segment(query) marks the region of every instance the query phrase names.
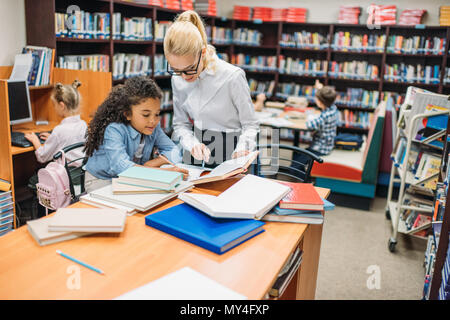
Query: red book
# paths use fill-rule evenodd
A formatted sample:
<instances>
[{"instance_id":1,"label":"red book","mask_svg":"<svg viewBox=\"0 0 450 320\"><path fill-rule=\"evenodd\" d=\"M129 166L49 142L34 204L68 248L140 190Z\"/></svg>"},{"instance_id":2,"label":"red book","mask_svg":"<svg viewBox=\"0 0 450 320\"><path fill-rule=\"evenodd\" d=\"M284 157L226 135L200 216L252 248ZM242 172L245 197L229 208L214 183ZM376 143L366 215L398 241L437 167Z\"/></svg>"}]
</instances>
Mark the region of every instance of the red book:
<instances>
[{"instance_id":1,"label":"red book","mask_svg":"<svg viewBox=\"0 0 450 320\"><path fill-rule=\"evenodd\" d=\"M307 210L313 210L322 211L324 203L317 192L314 187L311 183L298 183L279 181L278 182L290 187L292 190L285 197L281 199L279 204L280 208L284 209Z\"/></svg>"}]
</instances>

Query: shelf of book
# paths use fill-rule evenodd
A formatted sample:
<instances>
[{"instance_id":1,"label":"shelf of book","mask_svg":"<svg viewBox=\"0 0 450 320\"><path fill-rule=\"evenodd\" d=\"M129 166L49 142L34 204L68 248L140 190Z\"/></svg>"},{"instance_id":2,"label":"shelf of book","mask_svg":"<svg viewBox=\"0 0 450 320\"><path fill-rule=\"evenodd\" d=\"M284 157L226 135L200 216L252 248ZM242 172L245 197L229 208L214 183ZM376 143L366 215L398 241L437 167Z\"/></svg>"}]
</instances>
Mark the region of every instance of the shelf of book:
<instances>
[{"instance_id":1,"label":"shelf of book","mask_svg":"<svg viewBox=\"0 0 450 320\"><path fill-rule=\"evenodd\" d=\"M423 59L442 61L439 71L440 75L439 79L443 82L447 59L450 37L450 27L425 26L423 30L407 26L383 26L379 29L369 31L366 25L310 23L270 22L239 20L207 15L202 15L211 35L212 28L218 27L216 35L210 42L225 53L231 58L234 54L243 52L255 56L265 51L295 57L302 54L302 59L322 59L329 65L336 57L339 63L353 57L357 60L366 59L379 68L378 76L384 76L385 64L394 59L406 59L414 64L422 64ZM92 54L100 54L109 56L110 71L113 71L113 56L125 48L127 53L134 50L138 53L153 56L157 53L163 54L163 37L167 26L181 11L130 1L116 0L88 1L74 0L71 4L76 4L86 12L102 12L113 18L115 13L119 13L124 17L144 17L152 21L153 40L80 39L57 37L54 31L55 27L54 15L65 12L69 3L65 0L43 0L38 4L32 0L26 0L27 41L34 45L44 45L56 49L56 62L60 55L68 54L73 49L73 45L82 44L83 48L77 49L75 53ZM379 95L388 88L395 92L404 93L407 85L415 85L425 87L438 93L449 91L450 85L443 84L401 83L388 82L383 79L375 80L367 80L334 78L327 74L320 76L287 74L279 71L259 72L245 70L249 74L273 78L278 89L278 83L289 77L302 81L312 81L317 78L326 85L361 87L378 86ZM260 34L259 42L253 43L254 38L244 39L251 44L240 43L223 30L230 30L234 32L239 29ZM411 50L409 39L417 36L421 40L415 43L417 50L424 50L429 53L415 53L411 51L401 54L389 51L398 50ZM426 41L428 35L444 42L436 49L437 41ZM158 38L155 35L157 22L161 22L164 28L159 28ZM334 40L338 36L349 42L344 45ZM302 42L297 42L296 34L301 34L304 30ZM42 25L40 32L35 32L36 25ZM276 56L276 66L279 66L280 56ZM154 74L154 79L165 79L158 76ZM366 48L364 52L357 50L362 47ZM39 15L33 14L39 9ZM283 42L287 38L289 45ZM47 23L42 24L43 17ZM442 53L436 54L438 48ZM403 45L398 39L404 40ZM273 96L277 93L275 88Z\"/></svg>"}]
</instances>

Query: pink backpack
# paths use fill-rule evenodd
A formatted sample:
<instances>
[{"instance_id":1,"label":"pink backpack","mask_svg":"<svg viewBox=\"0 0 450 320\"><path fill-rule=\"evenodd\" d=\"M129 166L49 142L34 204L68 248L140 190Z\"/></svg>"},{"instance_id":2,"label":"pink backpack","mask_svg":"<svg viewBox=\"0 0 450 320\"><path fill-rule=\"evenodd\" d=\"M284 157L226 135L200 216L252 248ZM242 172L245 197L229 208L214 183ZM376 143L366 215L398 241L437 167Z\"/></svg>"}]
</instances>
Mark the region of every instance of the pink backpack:
<instances>
[{"instance_id":1,"label":"pink backpack","mask_svg":"<svg viewBox=\"0 0 450 320\"><path fill-rule=\"evenodd\" d=\"M62 154L61 158L48 164L45 168L43 168L38 171L38 182L36 185L37 191L37 195L40 204L46 208L46 213L48 213L48 209L52 210L56 210L59 208L68 206L70 204L71 198L69 179L65 166L65 153L61 150Z\"/></svg>"}]
</instances>

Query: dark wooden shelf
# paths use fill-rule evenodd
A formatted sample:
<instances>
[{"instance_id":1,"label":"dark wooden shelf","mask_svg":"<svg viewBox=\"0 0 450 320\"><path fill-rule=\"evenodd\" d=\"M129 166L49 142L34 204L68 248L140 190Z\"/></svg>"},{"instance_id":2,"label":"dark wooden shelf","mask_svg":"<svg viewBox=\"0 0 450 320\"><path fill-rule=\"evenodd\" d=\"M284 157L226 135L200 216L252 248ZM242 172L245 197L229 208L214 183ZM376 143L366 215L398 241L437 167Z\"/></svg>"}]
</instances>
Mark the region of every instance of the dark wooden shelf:
<instances>
[{"instance_id":1,"label":"dark wooden shelf","mask_svg":"<svg viewBox=\"0 0 450 320\"><path fill-rule=\"evenodd\" d=\"M396 82L384 80L383 83L386 84L391 85L408 86L429 87L439 87L439 84L430 84L415 82Z\"/></svg>"},{"instance_id":2,"label":"dark wooden shelf","mask_svg":"<svg viewBox=\"0 0 450 320\"><path fill-rule=\"evenodd\" d=\"M332 48L331 52L333 53L342 54L359 55L363 55L380 56L380 58L383 54L383 52L366 51L356 51L334 50Z\"/></svg>"},{"instance_id":3,"label":"dark wooden shelf","mask_svg":"<svg viewBox=\"0 0 450 320\"><path fill-rule=\"evenodd\" d=\"M357 111L372 112L374 112L375 109L374 108L362 107L351 106L343 104L337 104L336 102L336 107L339 109L345 109Z\"/></svg>"},{"instance_id":4,"label":"dark wooden shelf","mask_svg":"<svg viewBox=\"0 0 450 320\"><path fill-rule=\"evenodd\" d=\"M284 46L280 46L280 49L286 51L299 51L303 52L320 53L324 53L328 52L328 49L318 49L304 48L292 47Z\"/></svg>"},{"instance_id":5,"label":"dark wooden shelf","mask_svg":"<svg viewBox=\"0 0 450 320\"><path fill-rule=\"evenodd\" d=\"M410 54L406 53L404 54L402 53L398 53L386 52L386 55L389 56L406 57L425 58L443 58L444 56L443 54L439 55L431 54Z\"/></svg>"},{"instance_id":6,"label":"dark wooden shelf","mask_svg":"<svg viewBox=\"0 0 450 320\"><path fill-rule=\"evenodd\" d=\"M243 48L250 48L255 49L253 48L264 49L271 49L276 50L277 48L277 46L275 45L254 45L240 44L234 43L232 44L236 47Z\"/></svg>"},{"instance_id":7,"label":"dark wooden shelf","mask_svg":"<svg viewBox=\"0 0 450 320\"><path fill-rule=\"evenodd\" d=\"M350 82L357 82L369 84L379 84L380 80L375 80L357 79L351 79L335 77L328 77L329 80L337 81Z\"/></svg>"},{"instance_id":8,"label":"dark wooden shelf","mask_svg":"<svg viewBox=\"0 0 450 320\"><path fill-rule=\"evenodd\" d=\"M337 129L339 131L354 132L361 133L363 134L368 133L369 129L368 128L352 127L338 126Z\"/></svg>"},{"instance_id":9,"label":"dark wooden shelf","mask_svg":"<svg viewBox=\"0 0 450 320\"><path fill-rule=\"evenodd\" d=\"M65 42L84 43L101 43L103 44L110 43L111 40L109 39L87 39L71 38L61 37L57 37L56 40L58 42Z\"/></svg>"},{"instance_id":10,"label":"dark wooden shelf","mask_svg":"<svg viewBox=\"0 0 450 320\"><path fill-rule=\"evenodd\" d=\"M113 40L113 43L118 44L128 44L137 45L135 44L142 45L152 45L154 41L152 40Z\"/></svg>"}]
</instances>

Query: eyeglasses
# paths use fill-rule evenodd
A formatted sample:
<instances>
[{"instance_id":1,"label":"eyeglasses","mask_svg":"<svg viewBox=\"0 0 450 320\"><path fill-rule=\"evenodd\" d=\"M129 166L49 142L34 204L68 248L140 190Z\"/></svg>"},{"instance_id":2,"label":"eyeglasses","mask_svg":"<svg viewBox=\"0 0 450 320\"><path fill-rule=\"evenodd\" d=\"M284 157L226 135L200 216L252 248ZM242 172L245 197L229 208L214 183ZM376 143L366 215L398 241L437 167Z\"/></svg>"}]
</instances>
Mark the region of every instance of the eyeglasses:
<instances>
[{"instance_id":1,"label":"eyeglasses","mask_svg":"<svg viewBox=\"0 0 450 320\"><path fill-rule=\"evenodd\" d=\"M180 71L176 71L170 68L169 64L167 62L167 71L170 75L174 76L181 76L182 74L189 75L193 75L197 74L198 69L202 53L200 52L197 64L195 68L195 69L184 70Z\"/></svg>"}]
</instances>

